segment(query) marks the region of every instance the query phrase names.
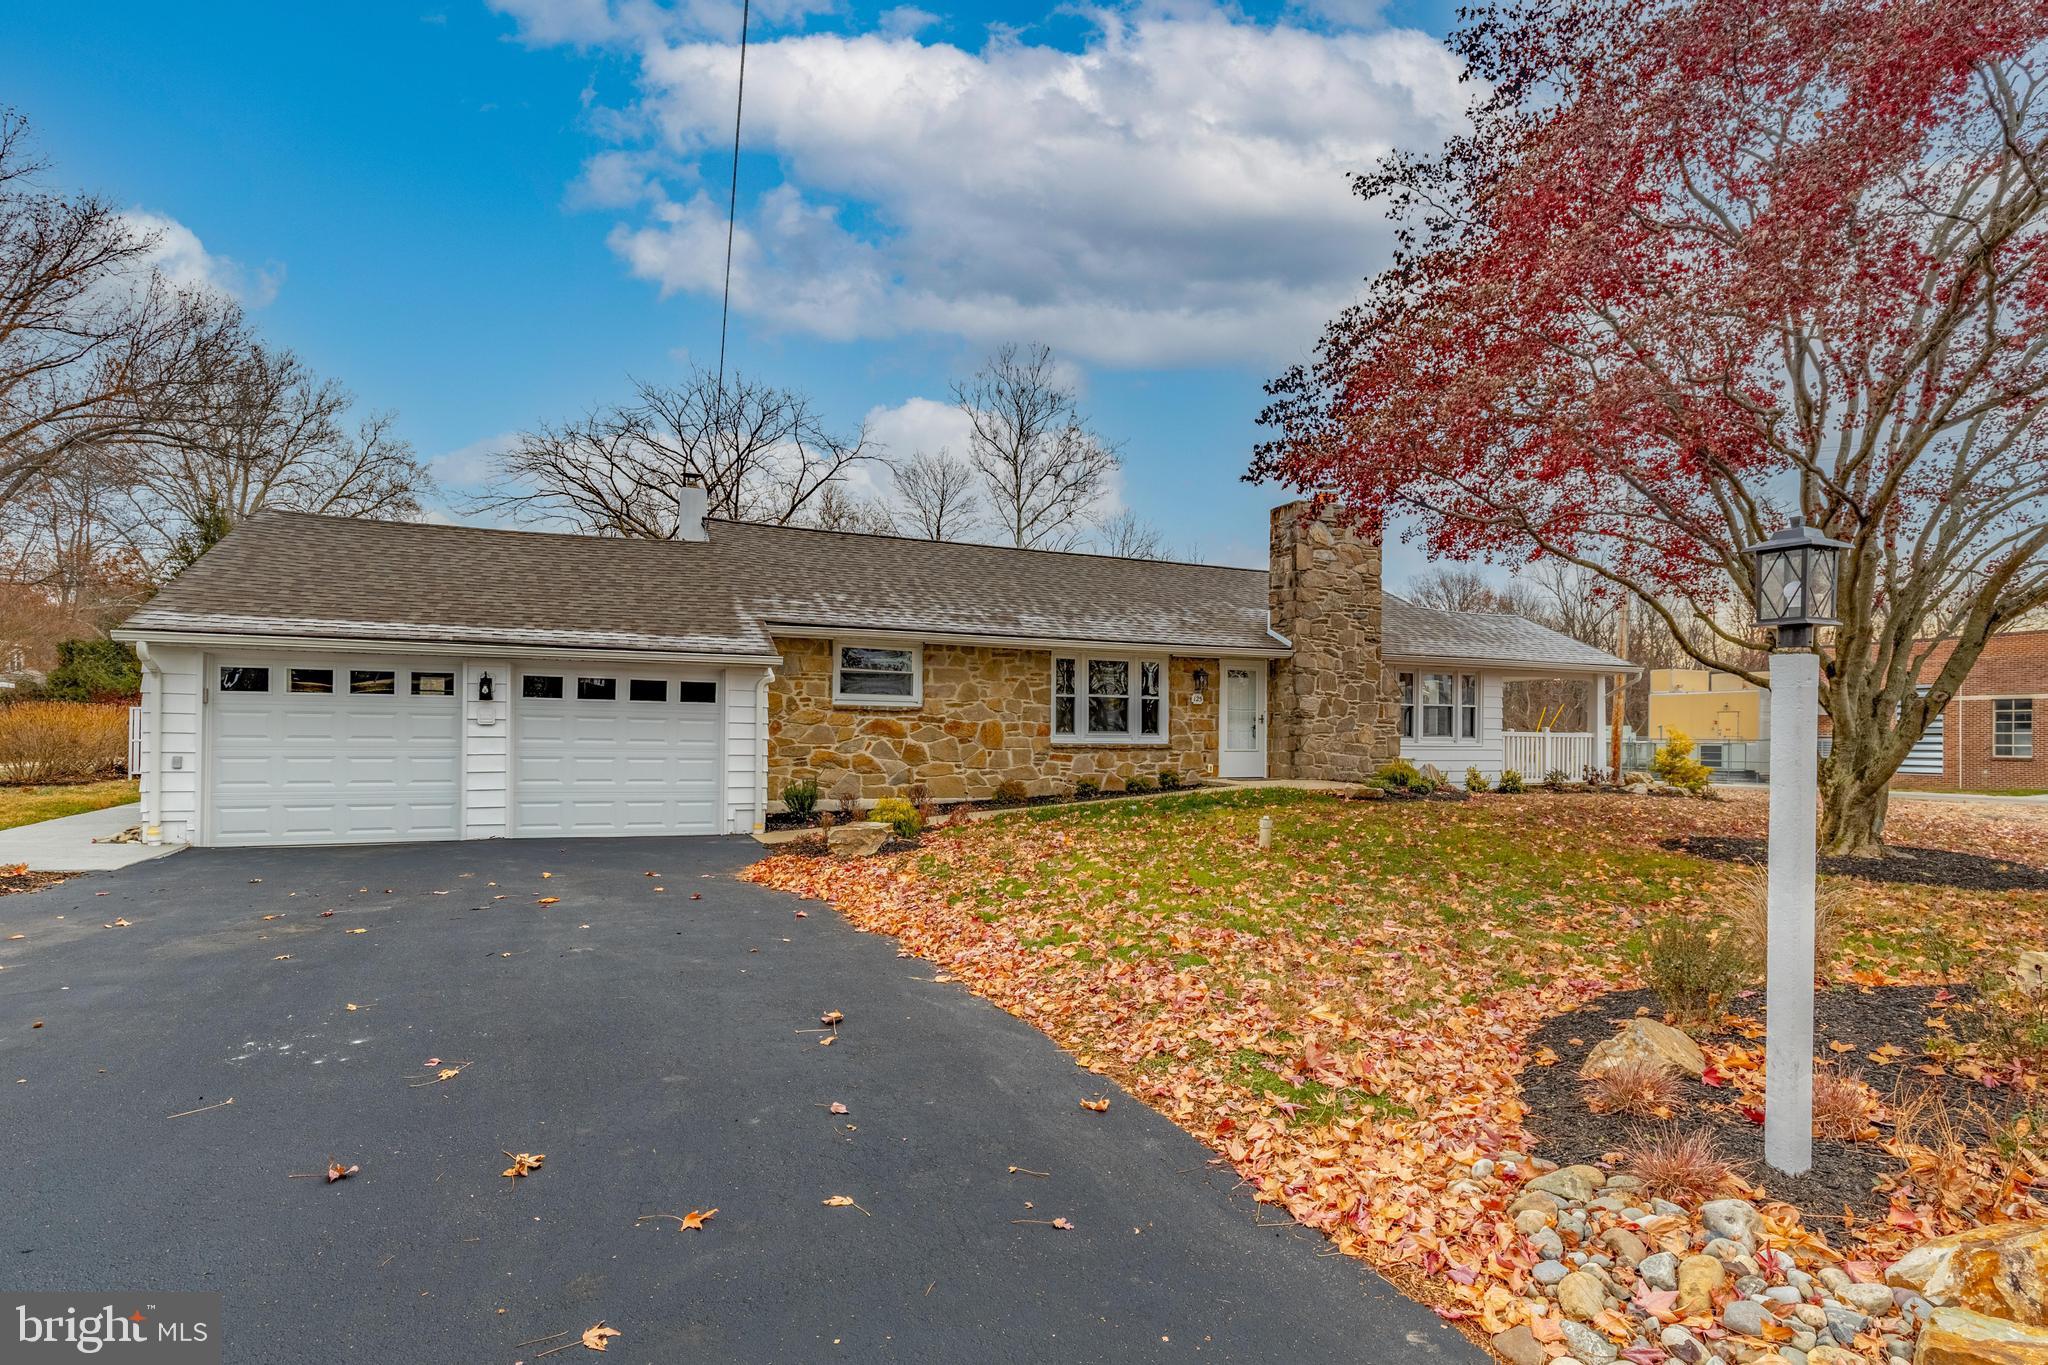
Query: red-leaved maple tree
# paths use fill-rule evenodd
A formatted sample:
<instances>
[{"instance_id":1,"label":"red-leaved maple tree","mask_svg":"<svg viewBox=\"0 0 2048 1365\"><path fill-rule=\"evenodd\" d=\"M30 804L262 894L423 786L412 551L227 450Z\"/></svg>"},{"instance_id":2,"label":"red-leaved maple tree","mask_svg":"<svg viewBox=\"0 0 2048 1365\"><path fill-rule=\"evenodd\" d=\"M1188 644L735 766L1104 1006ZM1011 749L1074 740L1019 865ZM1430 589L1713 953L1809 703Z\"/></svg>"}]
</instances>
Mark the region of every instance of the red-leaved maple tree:
<instances>
[{"instance_id":1,"label":"red-leaved maple tree","mask_svg":"<svg viewBox=\"0 0 2048 1365\"><path fill-rule=\"evenodd\" d=\"M1432 156L1395 153L1356 181L1359 193L1388 204L1400 231L1397 259L1325 332L1313 361L1276 379L1252 476L1338 497L1368 530L1398 518L1446 558L1567 559L1654 606L1699 661L1768 682L1740 661L1759 645L1744 547L1800 515L1843 540L1841 625L1821 647L1834 746L1823 768L1823 846L1837 853L1880 849L1887 781L1959 685L1990 636L2048 600L2048 464L2041 431L2048 386L2044 209L2048 209L2048 3L2043 0L1594 0L1472 11L1452 40L1477 84L1469 131ZM1939 671L1920 677L1922 662L1938 640L1955 644Z\"/></svg>"}]
</instances>

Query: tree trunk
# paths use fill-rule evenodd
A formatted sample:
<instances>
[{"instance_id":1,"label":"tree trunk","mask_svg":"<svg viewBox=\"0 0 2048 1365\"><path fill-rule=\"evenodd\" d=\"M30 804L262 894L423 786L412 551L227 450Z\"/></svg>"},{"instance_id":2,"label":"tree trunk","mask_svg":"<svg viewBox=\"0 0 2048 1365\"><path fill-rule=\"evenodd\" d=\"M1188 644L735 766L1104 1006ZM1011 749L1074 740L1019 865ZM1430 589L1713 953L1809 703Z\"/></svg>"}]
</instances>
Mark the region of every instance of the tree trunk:
<instances>
[{"instance_id":1,"label":"tree trunk","mask_svg":"<svg viewBox=\"0 0 2048 1365\"><path fill-rule=\"evenodd\" d=\"M1871 793L1854 773L1841 769L1830 759L1823 762L1820 777L1821 812L1819 826L1819 852L1822 856L1883 857L1883 829L1888 803L1888 788L1881 786Z\"/></svg>"}]
</instances>

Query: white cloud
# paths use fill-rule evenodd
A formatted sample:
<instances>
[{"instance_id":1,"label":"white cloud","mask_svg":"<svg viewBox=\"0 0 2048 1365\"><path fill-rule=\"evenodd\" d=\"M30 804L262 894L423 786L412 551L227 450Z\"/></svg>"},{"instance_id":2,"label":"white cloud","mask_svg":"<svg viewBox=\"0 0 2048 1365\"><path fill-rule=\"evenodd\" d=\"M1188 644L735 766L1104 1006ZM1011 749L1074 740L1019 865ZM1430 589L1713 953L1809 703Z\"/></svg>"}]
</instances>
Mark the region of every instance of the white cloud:
<instances>
[{"instance_id":1,"label":"white cloud","mask_svg":"<svg viewBox=\"0 0 2048 1365\"><path fill-rule=\"evenodd\" d=\"M274 300L285 275L282 266L274 262L260 268L249 268L230 258L207 251L197 234L180 222L168 216L138 209L126 212L122 217L139 233L155 238L155 244L143 261L180 288L210 288L254 309L264 307Z\"/></svg>"},{"instance_id":2,"label":"white cloud","mask_svg":"<svg viewBox=\"0 0 2048 1365\"><path fill-rule=\"evenodd\" d=\"M1390 145L1431 146L1459 123L1464 105L1456 60L1428 36L1408 31L1330 32L1246 22L1202 2L1170 10L1098 15L1102 29L1078 52L999 37L980 52L881 34L789 36L755 44L748 57L747 146L776 156L783 183L744 195L732 278L736 308L780 327L840 340L928 331L988 343L1023 338L1109 364L1260 361L1298 354L1386 254L1390 240L1376 211L1353 196L1346 173L1366 168ZM720 158L730 136L736 51L729 43L638 37L642 100L632 111L674 159ZM715 296L723 281L724 196L676 185L613 230L610 242L631 271L669 291ZM587 178L608 181L613 168L602 163Z\"/></svg>"},{"instance_id":3,"label":"white cloud","mask_svg":"<svg viewBox=\"0 0 2048 1365\"><path fill-rule=\"evenodd\" d=\"M934 454L946 449L957 459L966 459L971 428L968 418L953 402L913 397L896 406L877 406L866 414L865 425L871 439L880 446L889 458L901 458L920 452Z\"/></svg>"},{"instance_id":4,"label":"white cloud","mask_svg":"<svg viewBox=\"0 0 2048 1365\"><path fill-rule=\"evenodd\" d=\"M893 36L909 36L942 22L942 17L911 4L903 4L884 10L879 16L879 24L882 31Z\"/></svg>"}]
</instances>

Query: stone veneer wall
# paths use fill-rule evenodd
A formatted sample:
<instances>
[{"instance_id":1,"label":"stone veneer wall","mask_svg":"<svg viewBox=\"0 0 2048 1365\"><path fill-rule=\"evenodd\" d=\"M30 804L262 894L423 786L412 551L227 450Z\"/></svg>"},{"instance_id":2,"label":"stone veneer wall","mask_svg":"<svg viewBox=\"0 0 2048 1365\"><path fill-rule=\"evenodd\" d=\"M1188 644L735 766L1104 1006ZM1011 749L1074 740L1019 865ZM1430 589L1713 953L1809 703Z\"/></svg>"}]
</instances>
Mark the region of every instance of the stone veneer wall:
<instances>
[{"instance_id":1,"label":"stone veneer wall","mask_svg":"<svg viewBox=\"0 0 2048 1365\"><path fill-rule=\"evenodd\" d=\"M1293 642L1293 657L1275 662L1269 711L1269 771L1273 777L1358 781L1398 754L1398 695L1392 695L1381 655L1382 589L1380 547L1337 522L1334 508L1298 501L1275 509L1271 514L1269 596L1272 629Z\"/></svg>"},{"instance_id":2,"label":"stone veneer wall","mask_svg":"<svg viewBox=\"0 0 2048 1365\"><path fill-rule=\"evenodd\" d=\"M937 799L988 799L999 782L1015 778L1033 795L1052 794L1081 776L1115 789L1130 778L1172 768L1191 776L1215 773L1218 660L1176 657L1169 659L1167 743L1155 746L1054 744L1051 739L1051 651L927 643L923 655L923 703L919 708L835 706L832 699L832 644L824 640L780 637L774 642L783 659L769 688L768 799L778 801L785 782L806 777L818 780L821 805L829 805L835 785L848 771L859 776L864 801L892 795L921 780ZM1209 673L1209 689L1200 706L1191 701L1196 667Z\"/></svg>"}]
</instances>

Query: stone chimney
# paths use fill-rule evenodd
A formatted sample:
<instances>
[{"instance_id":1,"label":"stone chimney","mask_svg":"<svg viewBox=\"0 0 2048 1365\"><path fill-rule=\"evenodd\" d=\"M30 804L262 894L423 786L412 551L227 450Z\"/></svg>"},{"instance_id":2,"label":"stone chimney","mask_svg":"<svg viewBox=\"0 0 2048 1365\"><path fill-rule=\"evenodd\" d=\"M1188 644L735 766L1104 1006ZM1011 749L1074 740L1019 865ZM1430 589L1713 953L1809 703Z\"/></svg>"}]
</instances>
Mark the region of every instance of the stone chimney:
<instances>
[{"instance_id":1,"label":"stone chimney","mask_svg":"<svg viewBox=\"0 0 2048 1365\"><path fill-rule=\"evenodd\" d=\"M1269 718L1269 769L1275 777L1361 781L1399 752L1397 713L1382 706L1387 694L1381 651L1382 594L1380 546L1345 525L1334 504L1300 501L1277 507L1271 514L1269 589L1270 628L1293 643L1293 657L1275 662Z\"/></svg>"}]
</instances>

